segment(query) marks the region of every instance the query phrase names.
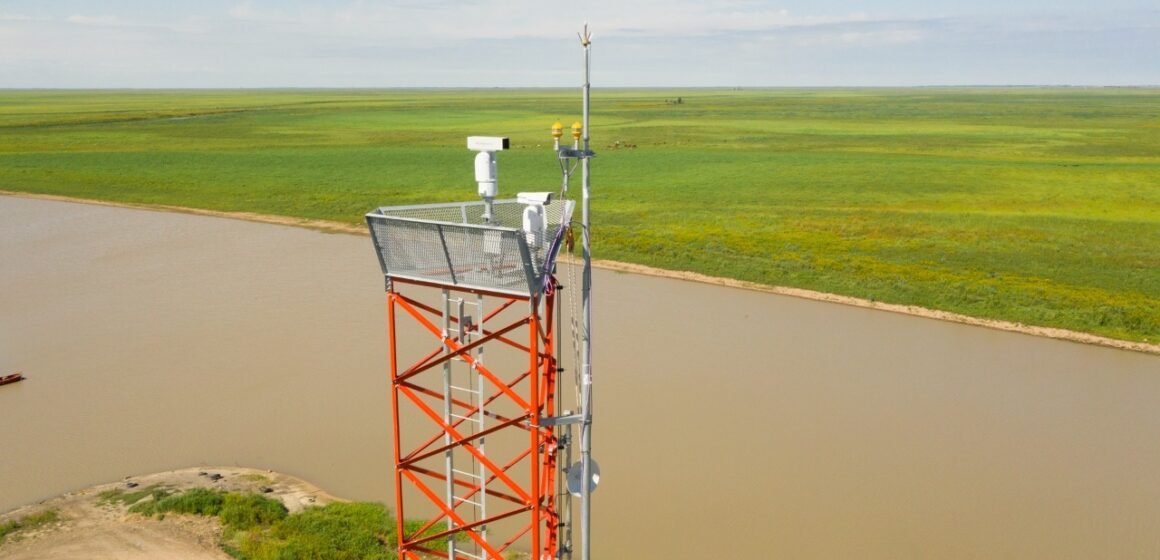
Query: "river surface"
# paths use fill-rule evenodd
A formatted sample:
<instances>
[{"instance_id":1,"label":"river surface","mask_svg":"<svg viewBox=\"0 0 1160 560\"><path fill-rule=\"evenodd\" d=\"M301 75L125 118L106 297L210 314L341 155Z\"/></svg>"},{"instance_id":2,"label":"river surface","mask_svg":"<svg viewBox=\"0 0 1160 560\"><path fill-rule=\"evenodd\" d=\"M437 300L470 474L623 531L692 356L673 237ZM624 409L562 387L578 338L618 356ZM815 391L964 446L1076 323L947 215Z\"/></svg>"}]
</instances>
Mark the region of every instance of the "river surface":
<instances>
[{"instance_id":1,"label":"river surface","mask_svg":"<svg viewBox=\"0 0 1160 560\"><path fill-rule=\"evenodd\" d=\"M595 558L1157 558L1160 545L1160 357L865 309L673 280L596 271L596 451L603 477L593 500ZM23 369L29 380L0 388L0 512L77 488L130 475L197 465L233 464L273 469L300 476L344 497L391 502L390 419L383 284L369 238L213 218L0 196L0 374Z\"/></svg>"}]
</instances>

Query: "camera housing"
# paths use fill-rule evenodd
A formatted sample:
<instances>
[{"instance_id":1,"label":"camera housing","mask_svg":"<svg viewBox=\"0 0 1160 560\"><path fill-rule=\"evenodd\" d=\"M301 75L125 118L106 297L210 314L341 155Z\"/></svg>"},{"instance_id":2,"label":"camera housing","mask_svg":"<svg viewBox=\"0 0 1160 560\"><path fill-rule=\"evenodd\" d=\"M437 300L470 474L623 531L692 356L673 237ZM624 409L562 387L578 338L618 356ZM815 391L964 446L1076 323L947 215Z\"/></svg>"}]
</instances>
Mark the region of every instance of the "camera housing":
<instances>
[{"instance_id":1,"label":"camera housing","mask_svg":"<svg viewBox=\"0 0 1160 560\"><path fill-rule=\"evenodd\" d=\"M487 152L501 151L510 149L509 139L505 137L473 136L467 137L467 148L474 151Z\"/></svg>"},{"instance_id":2,"label":"camera housing","mask_svg":"<svg viewBox=\"0 0 1160 560\"><path fill-rule=\"evenodd\" d=\"M531 205L547 205L551 203L553 192L522 192L517 194L517 201L522 204Z\"/></svg>"}]
</instances>

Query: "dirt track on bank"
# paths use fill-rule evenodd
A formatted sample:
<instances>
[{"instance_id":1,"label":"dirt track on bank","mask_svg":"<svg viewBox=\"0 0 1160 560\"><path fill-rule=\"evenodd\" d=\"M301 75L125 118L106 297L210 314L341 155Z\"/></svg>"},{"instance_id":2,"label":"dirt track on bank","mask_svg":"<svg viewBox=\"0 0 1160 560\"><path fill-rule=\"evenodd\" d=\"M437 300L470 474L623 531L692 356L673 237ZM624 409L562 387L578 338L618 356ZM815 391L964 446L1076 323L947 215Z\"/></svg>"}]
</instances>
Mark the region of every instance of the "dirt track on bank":
<instances>
[{"instance_id":1,"label":"dirt track on bank","mask_svg":"<svg viewBox=\"0 0 1160 560\"><path fill-rule=\"evenodd\" d=\"M280 499L292 513L310 505L324 505L337 499L305 481L280 473L236 467L210 468L202 467L131 477L119 482L100 485L64 495L0 515L0 524L48 510L57 510L61 520L39 527L15 532L0 544L0 560L38 560L48 558L56 560L226 560L230 558L219 547L221 528L216 518L187 515L169 514L161 520L127 512L127 506L117 503L104 503L99 494L108 490L138 488L157 485L176 490L203 487L232 491L257 492L264 487L269 489L268 497Z\"/></svg>"}]
</instances>

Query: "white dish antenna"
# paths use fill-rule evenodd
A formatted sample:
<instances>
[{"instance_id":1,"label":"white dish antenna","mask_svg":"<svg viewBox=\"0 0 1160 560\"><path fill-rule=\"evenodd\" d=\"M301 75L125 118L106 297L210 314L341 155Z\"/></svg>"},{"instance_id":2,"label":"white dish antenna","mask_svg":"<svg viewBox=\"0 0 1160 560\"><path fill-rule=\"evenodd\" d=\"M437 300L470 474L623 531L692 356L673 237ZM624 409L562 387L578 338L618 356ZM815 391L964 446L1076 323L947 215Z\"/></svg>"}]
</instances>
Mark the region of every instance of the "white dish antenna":
<instances>
[{"instance_id":1,"label":"white dish antenna","mask_svg":"<svg viewBox=\"0 0 1160 560\"><path fill-rule=\"evenodd\" d=\"M582 481L583 461L577 461L570 466L567 472L567 487L572 496L577 497L582 497L581 479ZM594 459L590 459L591 471L588 487L588 493L593 492L599 484L600 476L600 469L598 464Z\"/></svg>"}]
</instances>

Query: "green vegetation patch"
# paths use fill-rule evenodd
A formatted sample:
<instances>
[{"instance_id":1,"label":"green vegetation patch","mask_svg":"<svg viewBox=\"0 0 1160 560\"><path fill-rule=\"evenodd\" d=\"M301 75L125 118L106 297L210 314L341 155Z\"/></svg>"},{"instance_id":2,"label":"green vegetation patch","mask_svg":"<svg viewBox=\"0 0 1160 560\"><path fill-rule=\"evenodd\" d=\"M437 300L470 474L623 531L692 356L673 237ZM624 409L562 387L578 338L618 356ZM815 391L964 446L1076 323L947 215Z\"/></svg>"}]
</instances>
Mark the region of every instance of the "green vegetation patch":
<instances>
[{"instance_id":1,"label":"green vegetation patch","mask_svg":"<svg viewBox=\"0 0 1160 560\"><path fill-rule=\"evenodd\" d=\"M288 558L302 558L344 560L388 560L396 557L394 523L383 506L370 503L333 503L323 507L308 509L286 518L279 523L253 527L246 531L227 532L225 548L238 558L256 560Z\"/></svg>"},{"instance_id":2,"label":"green vegetation patch","mask_svg":"<svg viewBox=\"0 0 1160 560\"><path fill-rule=\"evenodd\" d=\"M60 516L58 511L54 509L50 509L39 513L29 515L17 520L0 523L0 545L10 536L20 531L32 529L56 522L60 520Z\"/></svg>"},{"instance_id":3,"label":"green vegetation patch","mask_svg":"<svg viewBox=\"0 0 1160 560\"><path fill-rule=\"evenodd\" d=\"M150 498L154 501L160 500L172 494L171 490L163 486L157 485L152 485L129 491L119 488L109 490L101 492L98 496L98 503L105 505L119 504L125 506L133 506L146 498Z\"/></svg>"},{"instance_id":4,"label":"green vegetation patch","mask_svg":"<svg viewBox=\"0 0 1160 560\"><path fill-rule=\"evenodd\" d=\"M225 497L218 515L224 525L233 530L246 530L256 527L264 527L276 524L287 518L287 510L281 501L271 499L255 494L248 494L228 493Z\"/></svg>"},{"instance_id":5,"label":"green vegetation patch","mask_svg":"<svg viewBox=\"0 0 1160 560\"><path fill-rule=\"evenodd\" d=\"M281 560L293 558L307 558L319 560L391 560L396 558L397 537L395 523L386 508L379 504L362 502L329 504L323 507L315 507L290 515L281 501L257 494L230 492L212 489L196 488L180 492L158 494L155 488L127 499L124 491L110 491L108 501L122 503L135 498L129 510L143 515L163 517L169 513L209 516L217 517L223 525L222 549L235 558L243 560ZM420 526L419 522L407 522L407 531L416 531ZM431 549L441 550L445 543L431 543Z\"/></svg>"},{"instance_id":6,"label":"green vegetation patch","mask_svg":"<svg viewBox=\"0 0 1160 560\"><path fill-rule=\"evenodd\" d=\"M199 488L195 488L179 493L154 493L152 500L136 502L129 510L146 516L163 515L170 512L186 514L213 516L219 515L223 511L226 500L226 493L218 490Z\"/></svg>"},{"instance_id":7,"label":"green vegetation patch","mask_svg":"<svg viewBox=\"0 0 1160 560\"><path fill-rule=\"evenodd\" d=\"M914 88L828 90L595 90L593 97L593 241L595 257L808 289L1153 343L1160 341L1160 88ZM556 189L561 181L547 130L556 119L568 124L579 116L579 95L571 90L89 91L0 91L0 189L126 202L272 214L360 224L363 213L377 206L474 200L471 157L463 138L472 134L507 134L514 148L499 155L501 193Z\"/></svg>"}]
</instances>

